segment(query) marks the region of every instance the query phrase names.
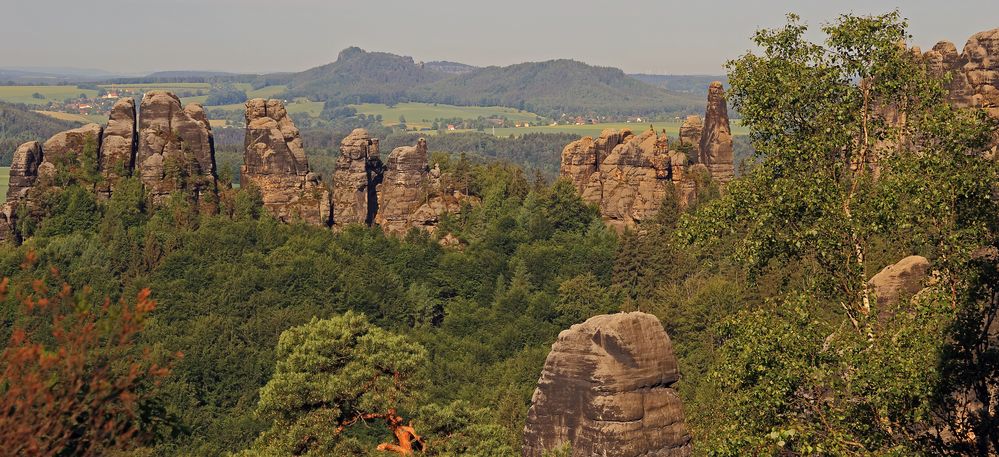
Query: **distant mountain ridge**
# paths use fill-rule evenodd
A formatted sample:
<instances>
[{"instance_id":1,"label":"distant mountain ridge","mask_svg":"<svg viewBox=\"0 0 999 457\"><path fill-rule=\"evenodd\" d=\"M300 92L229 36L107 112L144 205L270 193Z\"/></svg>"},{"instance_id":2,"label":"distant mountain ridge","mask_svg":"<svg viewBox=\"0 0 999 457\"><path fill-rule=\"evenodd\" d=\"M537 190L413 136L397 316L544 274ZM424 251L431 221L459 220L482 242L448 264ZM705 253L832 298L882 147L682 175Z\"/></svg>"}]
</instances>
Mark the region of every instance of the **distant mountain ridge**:
<instances>
[{"instance_id":1,"label":"distant mountain ridge","mask_svg":"<svg viewBox=\"0 0 999 457\"><path fill-rule=\"evenodd\" d=\"M628 76L643 82L674 92L702 94L706 92L706 88L714 81L720 81L727 85L727 75L671 75L649 74L629 74Z\"/></svg>"},{"instance_id":2,"label":"distant mountain ridge","mask_svg":"<svg viewBox=\"0 0 999 457\"><path fill-rule=\"evenodd\" d=\"M369 52L352 46L341 52L335 62L289 75L263 75L269 84L283 83L289 86L286 96L346 104L355 103L396 103L410 101L459 105L486 106L495 105L519 108L554 117L564 115L640 115L695 112L702 108L706 84L701 94L674 93L630 77L618 68L594 66L568 59L524 63L502 67L494 66L480 68L454 62L418 63L411 58L382 52Z\"/></svg>"}]
</instances>

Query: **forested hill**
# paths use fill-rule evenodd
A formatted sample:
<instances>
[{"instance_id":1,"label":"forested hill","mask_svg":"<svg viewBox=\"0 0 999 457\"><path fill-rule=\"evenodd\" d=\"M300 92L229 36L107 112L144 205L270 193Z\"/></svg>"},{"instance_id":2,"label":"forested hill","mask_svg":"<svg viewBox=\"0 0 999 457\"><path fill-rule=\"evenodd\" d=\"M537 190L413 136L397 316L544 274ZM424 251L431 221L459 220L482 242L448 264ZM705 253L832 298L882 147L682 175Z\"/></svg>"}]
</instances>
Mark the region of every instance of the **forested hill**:
<instances>
[{"instance_id":1,"label":"forested hill","mask_svg":"<svg viewBox=\"0 0 999 457\"><path fill-rule=\"evenodd\" d=\"M335 62L291 75L288 96L303 96L316 100L349 103L391 103L405 100L408 88L437 81L445 78L446 74L415 63L412 58L379 52L368 52L355 47L342 50Z\"/></svg>"},{"instance_id":2,"label":"forested hill","mask_svg":"<svg viewBox=\"0 0 999 457\"><path fill-rule=\"evenodd\" d=\"M19 144L41 138L47 138L61 131L76 127L80 124L74 122L55 119L32 111L22 105L9 104L0 102L0 166L6 166L10 164L12 155Z\"/></svg>"},{"instance_id":3,"label":"forested hill","mask_svg":"<svg viewBox=\"0 0 999 457\"><path fill-rule=\"evenodd\" d=\"M495 105L515 107L546 115L559 115L563 113L642 114L669 112L685 112L703 104L703 94L695 97L684 94L674 94L631 78L618 68L598 67L571 60L561 59L552 61L524 63L503 67L486 67L432 84L416 88L411 93L420 101L465 105Z\"/></svg>"},{"instance_id":4,"label":"forested hill","mask_svg":"<svg viewBox=\"0 0 999 457\"><path fill-rule=\"evenodd\" d=\"M672 92L689 93L703 95L705 88L709 86L713 81L721 81L727 86L727 76L723 75L671 75L649 74L629 74L628 76L648 84L662 88Z\"/></svg>"},{"instance_id":5,"label":"forested hill","mask_svg":"<svg viewBox=\"0 0 999 457\"><path fill-rule=\"evenodd\" d=\"M343 103L396 103L406 101L482 106L495 105L517 107L548 116L597 114L606 115L644 115L656 113L683 113L695 111L703 107L703 94L674 93L629 77L621 70L609 67L598 67L567 59L525 63L502 67L477 68L453 63L445 67L439 62L428 64L417 63L412 58L379 52L368 52L353 46L341 52L336 62L289 75L267 75L259 78L271 84L286 83L289 87L288 96Z\"/></svg>"}]
</instances>

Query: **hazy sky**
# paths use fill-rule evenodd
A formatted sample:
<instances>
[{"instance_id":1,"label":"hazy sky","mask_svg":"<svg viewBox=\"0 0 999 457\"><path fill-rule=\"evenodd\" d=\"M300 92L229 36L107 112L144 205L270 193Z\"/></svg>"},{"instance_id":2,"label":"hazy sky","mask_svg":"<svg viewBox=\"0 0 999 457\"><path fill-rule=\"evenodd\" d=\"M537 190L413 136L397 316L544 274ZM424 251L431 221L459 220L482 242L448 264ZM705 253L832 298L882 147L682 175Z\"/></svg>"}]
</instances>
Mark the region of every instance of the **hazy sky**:
<instances>
[{"instance_id":1,"label":"hazy sky","mask_svg":"<svg viewBox=\"0 0 999 457\"><path fill-rule=\"evenodd\" d=\"M632 72L687 74L723 72L723 63L751 48L750 37L756 28L782 25L786 12L797 12L814 28L842 13L881 13L898 7L909 20L915 44L926 48L943 39L955 42L960 49L971 34L999 26L999 0L910 0L788 1L634 0L619 2L516 0L477 1L469 0L379 0L359 1L311 0L0 0L0 67L47 66L97 68L118 72L147 72L157 70L213 70L243 72L297 71L333 61L341 49L349 46L413 56L417 61L449 60L478 65L500 65L557 58L572 58L593 64L613 66Z\"/></svg>"}]
</instances>

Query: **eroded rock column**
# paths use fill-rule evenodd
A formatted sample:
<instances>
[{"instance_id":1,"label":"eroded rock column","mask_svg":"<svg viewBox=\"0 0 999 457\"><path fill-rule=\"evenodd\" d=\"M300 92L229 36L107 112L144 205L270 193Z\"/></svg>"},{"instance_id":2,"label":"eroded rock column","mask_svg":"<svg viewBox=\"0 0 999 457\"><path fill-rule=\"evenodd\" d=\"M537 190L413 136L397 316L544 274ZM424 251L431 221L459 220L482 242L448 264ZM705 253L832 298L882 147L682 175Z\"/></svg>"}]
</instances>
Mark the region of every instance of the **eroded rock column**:
<instances>
[{"instance_id":1,"label":"eroded rock column","mask_svg":"<svg viewBox=\"0 0 999 457\"><path fill-rule=\"evenodd\" d=\"M253 99L246 103L246 129L244 145L244 162L241 168L241 184L254 186L260 191L264 206L276 217L285 222L300 220L313 225L328 226L332 223L332 207L330 191L322 182L320 175L311 172L299 132L280 100Z\"/></svg>"}]
</instances>

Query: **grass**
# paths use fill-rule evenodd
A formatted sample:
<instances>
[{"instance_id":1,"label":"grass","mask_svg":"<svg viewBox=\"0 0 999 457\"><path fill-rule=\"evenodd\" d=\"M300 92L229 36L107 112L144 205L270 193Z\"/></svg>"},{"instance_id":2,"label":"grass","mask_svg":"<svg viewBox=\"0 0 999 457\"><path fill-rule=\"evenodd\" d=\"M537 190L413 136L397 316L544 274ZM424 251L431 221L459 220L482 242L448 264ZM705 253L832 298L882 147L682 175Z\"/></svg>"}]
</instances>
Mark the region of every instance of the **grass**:
<instances>
[{"instance_id":1,"label":"grass","mask_svg":"<svg viewBox=\"0 0 999 457\"><path fill-rule=\"evenodd\" d=\"M93 90L85 89L81 89L74 85L60 85L58 86L0 86L0 100L12 103L18 103L30 105L45 105L52 101L60 102L68 98L76 99L82 93L90 97L96 96L97 92ZM44 98L41 99L31 96L36 93L41 94Z\"/></svg>"},{"instance_id":2,"label":"grass","mask_svg":"<svg viewBox=\"0 0 999 457\"><path fill-rule=\"evenodd\" d=\"M10 167L0 167L0 199L5 199L8 190L10 177Z\"/></svg>"},{"instance_id":3,"label":"grass","mask_svg":"<svg viewBox=\"0 0 999 457\"><path fill-rule=\"evenodd\" d=\"M76 122L80 122L85 124L90 123L106 123L107 120L107 116L97 114L87 115L40 110L35 110L35 112L57 119Z\"/></svg>"},{"instance_id":4,"label":"grass","mask_svg":"<svg viewBox=\"0 0 999 457\"><path fill-rule=\"evenodd\" d=\"M637 134L649 129L649 123L603 123L605 124L583 125L535 126L523 128L504 128L486 129L484 133L492 133L497 136L506 137L512 135L516 137L529 133L569 133L584 136L598 137L604 129L630 129ZM658 132L665 128L669 136L678 137L681 121L672 121L670 122L652 122L654 127ZM744 128L737 120L731 122L732 136L744 135L748 133L748 129Z\"/></svg>"},{"instance_id":5,"label":"grass","mask_svg":"<svg viewBox=\"0 0 999 457\"><path fill-rule=\"evenodd\" d=\"M512 122L524 122L535 123L538 116L533 113L512 108L496 106L487 107L467 106L458 106L438 104L418 103L400 103L393 106L382 104L367 104L349 105L361 113L367 115L382 115L384 125L397 125L401 116L405 117L407 127L430 128L435 118L448 119L452 118L469 119L475 119L479 117L504 116Z\"/></svg>"}]
</instances>

